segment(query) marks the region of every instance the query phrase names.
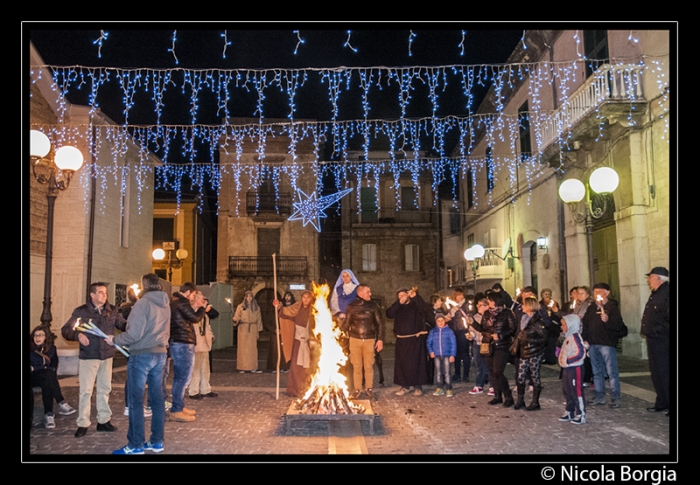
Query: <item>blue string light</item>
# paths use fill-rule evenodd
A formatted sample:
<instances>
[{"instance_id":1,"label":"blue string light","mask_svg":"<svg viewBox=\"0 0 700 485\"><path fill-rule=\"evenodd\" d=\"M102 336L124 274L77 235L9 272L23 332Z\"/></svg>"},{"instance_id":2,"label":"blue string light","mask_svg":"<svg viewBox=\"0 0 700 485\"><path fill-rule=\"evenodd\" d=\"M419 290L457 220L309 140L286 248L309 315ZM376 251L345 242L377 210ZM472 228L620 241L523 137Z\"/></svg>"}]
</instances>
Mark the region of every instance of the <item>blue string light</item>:
<instances>
[{"instance_id":1,"label":"blue string light","mask_svg":"<svg viewBox=\"0 0 700 485\"><path fill-rule=\"evenodd\" d=\"M353 31L349 30L347 32L348 36L346 41L344 45L344 47L348 47L349 48L354 52L358 52L359 51L350 44L351 32Z\"/></svg>"},{"instance_id":2,"label":"blue string light","mask_svg":"<svg viewBox=\"0 0 700 485\"><path fill-rule=\"evenodd\" d=\"M222 56L225 60L226 57L226 51L228 46L232 45L232 41L228 41L227 35L227 31L226 30L219 36L223 37L224 41L223 51Z\"/></svg>"},{"instance_id":3,"label":"blue string light","mask_svg":"<svg viewBox=\"0 0 700 485\"><path fill-rule=\"evenodd\" d=\"M416 33L415 35L411 29L408 41L408 54L410 58L412 55L411 47L414 39L415 39L416 35Z\"/></svg>"},{"instance_id":4,"label":"blue string light","mask_svg":"<svg viewBox=\"0 0 700 485\"><path fill-rule=\"evenodd\" d=\"M299 30L294 30L293 33L297 35L298 42L297 43L294 52L295 56L297 54L299 46L304 43L305 43L304 39L301 38Z\"/></svg>"},{"instance_id":5,"label":"blue string light","mask_svg":"<svg viewBox=\"0 0 700 485\"><path fill-rule=\"evenodd\" d=\"M168 52L172 52L173 55L175 60L175 64L178 65L179 61L175 53L175 43L177 39L176 36L176 30L174 30L172 36L172 47L168 49Z\"/></svg>"},{"instance_id":6,"label":"blue string light","mask_svg":"<svg viewBox=\"0 0 700 485\"><path fill-rule=\"evenodd\" d=\"M460 56L464 56L465 50L465 43L464 45L466 35L466 31L464 30L462 30L461 35L462 33L462 38L460 44L459 42L458 47L460 47Z\"/></svg>"},{"instance_id":7,"label":"blue string light","mask_svg":"<svg viewBox=\"0 0 700 485\"><path fill-rule=\"evenodd\" d=\"M100 33L101 31L100 37L94 41L93 40L93 44L97 44L98 46L98 58L101 58L101 50L103 43L108 37L109 34L101 30Z\"/></svg>"}]
</instances>

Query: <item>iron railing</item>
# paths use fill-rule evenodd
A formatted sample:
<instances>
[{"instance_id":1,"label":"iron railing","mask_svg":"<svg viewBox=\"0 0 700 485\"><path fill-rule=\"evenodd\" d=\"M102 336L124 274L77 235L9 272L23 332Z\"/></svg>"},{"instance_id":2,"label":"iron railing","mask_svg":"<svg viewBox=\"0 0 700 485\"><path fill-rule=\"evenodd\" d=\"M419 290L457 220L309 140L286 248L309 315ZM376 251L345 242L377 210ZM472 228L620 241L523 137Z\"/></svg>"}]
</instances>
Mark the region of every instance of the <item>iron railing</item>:
<instances>
[{"instance_id":1,"label":"iron railing","mask_svg":"<svg viewBox=\"0 0 700 485\"><path fill-rule=\"evenodd\" d=\"M273 266L271 257L229 256L229 278L256 276L273 276ZM276 256L277 268L277 275L291 277L306 277L308 264L306 256Z\"/></svg>"}]
</instances>

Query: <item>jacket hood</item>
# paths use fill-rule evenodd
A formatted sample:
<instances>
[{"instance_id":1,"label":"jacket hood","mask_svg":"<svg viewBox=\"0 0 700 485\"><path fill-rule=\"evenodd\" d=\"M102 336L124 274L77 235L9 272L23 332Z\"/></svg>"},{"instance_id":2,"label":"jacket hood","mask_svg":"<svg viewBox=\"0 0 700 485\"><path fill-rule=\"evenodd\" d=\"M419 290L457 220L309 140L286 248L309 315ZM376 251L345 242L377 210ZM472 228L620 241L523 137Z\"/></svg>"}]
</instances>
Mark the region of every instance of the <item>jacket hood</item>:
<instances>
[{"instance_id":1,"label":"jacket hood","mask_svg":"<svg viewBox=\"0 0 700 485\"><path fill-rule=\"evenodd\" d=\"M149 301L155 305L159 307L169 307L170 301L166 293L162 291L150 291L143 294L140 299L144 299Z\"/></svg>"},{"instance_id":2,"label":"jacket hood","mask_svg":"<svg viewBox=\"0 0 700 485\"><path fill-rule=\"evenodd\" d=\"M580 332L581 322L580 318L575 314L568 314L561 318L567 323L567 330L564 336L568 337L574 334Z\"/></svg>"}]
</instances>

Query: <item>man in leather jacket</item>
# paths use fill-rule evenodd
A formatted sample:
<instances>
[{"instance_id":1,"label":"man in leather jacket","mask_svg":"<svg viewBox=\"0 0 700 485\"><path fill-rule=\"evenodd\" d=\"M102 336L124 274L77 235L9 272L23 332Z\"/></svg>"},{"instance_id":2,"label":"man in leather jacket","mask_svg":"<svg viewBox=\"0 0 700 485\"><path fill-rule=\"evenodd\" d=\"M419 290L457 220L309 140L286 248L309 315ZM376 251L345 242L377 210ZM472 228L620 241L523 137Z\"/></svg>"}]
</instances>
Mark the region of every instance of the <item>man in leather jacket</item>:
<instances>
[{"instance_id":1,"label":"man in leather jacket","mask_svg":"<svg viewBox=\"0 0 700 485\"><path fill-rule=\"evenodd\" d=\"M371 299L371 291L368 285L360 285L356 288L357 298L347 306L346 317L341 326L341 330L349 334L350 342L350 360L353 367L353 379L354 389L353 398L358 398L362 391L362 381L363 367L366 383L366 393L371 399L374 375L373 370L375 350L380 353L383 348L384 332L384 325L379 308Z\"/></svg>"}]
</instances>

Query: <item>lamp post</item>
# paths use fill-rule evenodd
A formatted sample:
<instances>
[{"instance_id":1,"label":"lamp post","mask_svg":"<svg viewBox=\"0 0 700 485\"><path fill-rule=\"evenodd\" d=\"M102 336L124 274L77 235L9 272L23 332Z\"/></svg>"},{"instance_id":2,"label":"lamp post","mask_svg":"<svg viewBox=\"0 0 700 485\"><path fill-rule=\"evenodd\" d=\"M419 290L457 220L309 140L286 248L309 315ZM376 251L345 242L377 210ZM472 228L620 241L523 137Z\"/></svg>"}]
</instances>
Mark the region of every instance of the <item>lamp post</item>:
<instances>
[{"instance_id":1,"label":"lamp post","mask_svg":"<svg viewBox=\"0 0 700 485\"><path fill-rule=\"evenodd\" d=\"M472 264L472 270L474 278L474 293L476 294L477 291L476 286L477 273L478 267L478 263L477 259L483 257L485 253L484 247L478 244L476 244L464 251L464 258Z\"/></svg>"},{"instance_id":2,"label":"lamp post","mask_svg":"<svg viewBox=\"0 0 700 485\"><path fill-rule=\"evenodd\" d=\"M594 283L593 231L593 220L602 218L606 214L608 207L607 202L608 196L614 192L619 184L619 177L615 170L610 167L600 167L591 173L589 180L586 184L575 178L565 180L559 187L559 197L569 205L575 223L585 224L587 240L589 275L591 289Z\"/></svg>"},{"instance_id":3,"label":"lamp post","mask_svg":"<svg viewBox=\"0 0 700 485\"><path fill-rule=\"evenodd\" d=\"M185 249L177 249L175 252L175 242L163 242L162 248L155 249L152 253L153 260L162 261L166 258L166 250L167 252L167 259L164 261L168 270L168 281L172 284L172 269L180 269L183 265L183 260L188 257L188 251ZM173 252L175 253L173 257Z\"/></svg>"},{"instance_id":4,"label":"lamp post","mask_svg":"<svg viewBox=\"0 0 700 485\"><path fill-rule=\"evenodd\" d=\"M59 192L68 188L72 175L83 165L83 156L79 149L72 146L64 145L55 151L48 137L43 133L37 130L30 130L30 159L34 177L39 183L48 185L47 198L47 227L43 308L40 320L43 326L50 328L52 320L51 305L53 224L55 200Z\"/></svg>"}]
</instances>

